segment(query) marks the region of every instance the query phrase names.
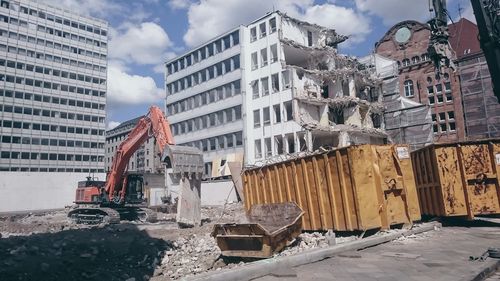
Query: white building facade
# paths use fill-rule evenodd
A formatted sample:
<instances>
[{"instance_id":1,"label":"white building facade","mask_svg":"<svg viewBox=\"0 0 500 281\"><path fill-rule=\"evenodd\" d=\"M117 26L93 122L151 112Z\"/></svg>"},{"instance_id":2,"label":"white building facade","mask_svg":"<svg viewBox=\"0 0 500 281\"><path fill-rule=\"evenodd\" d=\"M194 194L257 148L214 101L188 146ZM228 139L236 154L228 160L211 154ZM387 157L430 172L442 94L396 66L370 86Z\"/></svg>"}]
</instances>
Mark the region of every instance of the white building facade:
<instances>
[{"instance_id":1,"label":"white building facade","mask_svg":"<svg viewBox=\"0 0 500 281\"><path fill-rule=\"evenodd\" d=\"M29 1L12 1L2 0L0 7L0 141L0 171L58 172L104 172L104 160L107 52L107 22L97 19L78 15L73 12Z\"/></svg>"},{"instance_id":2,"label":"white building facade","mask_svg":"<svg viewBox=\"0 0 500 281\"><path fill-rule=\"evenodd\" d=\"M166 110L167 118L171 125L172 132L175 137L176 144L197 147L204 152L205 170L206 175L212 175L212 161L225 155L243 155L243 122L242 111L243 98L241 94L242 74L240 55L241 51L241 29L237 28L219 36L200 46L166 63Z\"/></svg>"},{"instance_id":3,"label":"white building facade","mask_svg":"<svg viewBox=\"0 0 500 281\"><path fill-rule=\"evenodd\" d=\"M387 136L381 128L383 106L381 104L381 83L372 79L355 59L337 54L337 45L347 38L338 34L334 30L294 19L279 12L273 12L245 26L239 27L240 43L234 51L239 52L241 63L240 75L242 94L238 96L242 112L242 122L235 123L243 133L244 165L261 165L307 151L314 151L321 148L335 147L361 143L385 143ZM205 151L203 142L198 141L207 134L212 135L215 128L207 131L195 130L189 131L189 142L186 142L176 125L180 120L186 120L200 116L210 107L210 113L227 108L228 103L224 99L212 105L200 105L193 102L195 110L184 107L173 108L172 103L212 88L201 84L197 85L199 90L195 91L189 87L172 93L172 82L197 70L190 66L179 71L182 75L172 74L172 62L178 62L178 58L167 62L167 111L178 143L198 146ZM223 149L219 149L217 139L213 144L207 143L212 154L220 156L227 152ZM217 134L223 134L229 131L223 121L217 129ZM212 160L210 154L206 154L205 162ZM189 85L189 81L183 83Z\"/></svg>"}]
</instances>

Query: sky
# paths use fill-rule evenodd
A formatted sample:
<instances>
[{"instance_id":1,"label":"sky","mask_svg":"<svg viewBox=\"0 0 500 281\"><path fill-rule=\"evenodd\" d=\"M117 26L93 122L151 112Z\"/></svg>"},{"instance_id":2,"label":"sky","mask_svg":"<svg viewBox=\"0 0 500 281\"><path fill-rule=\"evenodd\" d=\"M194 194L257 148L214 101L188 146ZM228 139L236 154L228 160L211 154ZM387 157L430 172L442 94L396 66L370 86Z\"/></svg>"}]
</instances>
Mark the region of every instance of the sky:
<instances>
[{"instance_id":1,"label":"sky","mask_svg":"<svg viewBox=\"0 0 500 281\"><path fill-rule=\"evenodd\" d=\"M351 36L348 40L339 46L339 52L346 55L363 56L373 52L374 44L395 24L404 20L416 20L424 22L431 18L427 0L194 0L37 0L41 2L75 11L81 14L100 18L109 21L107 101L107 128L110 129L122 122L147 113L149 107L154 104L163 108L165 99L164 80L164 62L193 48L212 38L241 24L246 24L273 10L279 10L295 18L335 29L338 33ZM475 22L470 0L447 0L450 20L457 21L461 15Z\"/></svg>"}]
</instances>

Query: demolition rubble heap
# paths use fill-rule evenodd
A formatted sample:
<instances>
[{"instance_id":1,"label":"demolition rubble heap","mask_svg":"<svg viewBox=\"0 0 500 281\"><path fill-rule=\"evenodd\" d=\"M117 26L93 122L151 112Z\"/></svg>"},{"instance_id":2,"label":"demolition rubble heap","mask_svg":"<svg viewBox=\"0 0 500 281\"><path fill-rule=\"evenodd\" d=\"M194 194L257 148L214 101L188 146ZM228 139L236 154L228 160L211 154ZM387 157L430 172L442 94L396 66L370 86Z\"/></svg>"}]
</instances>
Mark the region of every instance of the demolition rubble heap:
<instances>
[{"instance_id":1,"label":"demolition rubble heap","mask_svg":"<svg viewBox=\"0 0 500 281\"><path fill-rule=\"evenodd\" d=\"M342 55L337 53L337 45L348 38L338 34L334 30L297 20L283 15L283 29L288 25L290 29L305 30L313 34L310 44L299 44L292 38L281 37L281 43L286 61L282 61L283 67L291 72L293 98L297 109L294 118L311 136L313 140L313 150L323 147L343 147L351 144L368 143L382 143L388 137L383 128L382 80L376 78L360 63L355 58Z\"/></svg>"}]
</instances>

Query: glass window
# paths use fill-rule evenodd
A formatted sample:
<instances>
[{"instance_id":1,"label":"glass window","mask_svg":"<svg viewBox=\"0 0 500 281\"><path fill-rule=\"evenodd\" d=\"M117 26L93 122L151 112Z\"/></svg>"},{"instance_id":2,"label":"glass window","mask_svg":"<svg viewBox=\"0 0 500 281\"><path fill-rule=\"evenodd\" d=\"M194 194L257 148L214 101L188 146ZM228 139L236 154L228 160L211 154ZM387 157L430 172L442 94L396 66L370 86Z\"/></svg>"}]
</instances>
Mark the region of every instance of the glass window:
<instances>
[{"instance_id":1,"label":"glass window","mask_svg":"<svg viewBox=\"0 0 500 281\"><path fill-rule=\"evenodd\" d=\"M253 99L259 98L260 94L259 96L259 81L257 80L255 80L251 82L252 89L252 93Z\"/></svg>"},{"instance_id":2,"label":"glass window","mask_svg":"<svg viewBox=\"0 0 500 281\"><path fill-rule=\"evenodd\" d=\"M269 81L268 77L265 77L261 79L262 96L270 95L269 94Z\"/></svg>"},{"instance_id":3,"label":"glass window","mask_svg":"<svg viewBox=\"0 0 500 281\"><path fill-rule=\"evenodd\" d=\"M259 27L259 31L260 33L259 38L262 38L266 36L266 22L264 22L260 24Z\"/></svg>"},{"instance_id":4,"label":"glass window","mask_svg":"<svg viewBox=\"0 0 500 281\"><path fill-rule=\"evenodd\" d=\"M258 61L257 52L255 52L251 54L251 69L254 70L258 68Z\"/></svg>"},{"instance_id":5,"label":"glass window","mask_svg":"<svg viewBox=\"0 0 500 281\"><path fill-rule=\"evenodd\" d=\"M250 42L253 42L257 40L257 34L256 27L252 27L254 28L251 28L250 33Z\"/></svg>"},{"instance_id":6,"label":"glass window","mask_svg":"<svg viewBox=\"0 0 500 281\"><path fill-rule=\"evenodd\" d=\"M263 110L263 124L265 125L269 125L270 123L270 108L268 107L264 107Z\"/></svg>"},{"instance_id":7,"label":"glass window","mask_svg":"<svg viewBox=\"0 0 500 281\"><path fill-rule=\"evenodd\" d=\"M414 96L414 92L413 81L411 80L406 80L404 83L404 88L405 96L408 97L412 97Z\"/></svg>"},{"instance_id":8,"label":"glass window","mask_svg":"<svg viewBox=\"0 0 500 281\"><path fill-rule=\"evenodd\" d=\"M261 141L259 138L257 141L256 139L254 143L255 151L255 158L260 159L258 158L262 158L262 150Z\"/></svg>"},{"instance_id":9,"label":"glass window","mask_svg":"<svg viewBox=\"0 0 500 281\"><path fill-rule=\"evenodd\" d=\"M261 61L261 67L267 66L268 64L267 48L263 48L265 49L261 49L260 53Z\"/></svg>"},{"instance_id":10,"label":"glass window","mask_svg":"<svg viewBox=\"0 0 500 281\"><path fill-rule=\"evenodd\" d=\"M255 110L253 111L254 127L256 128L261 126L260 119L260 110Z\"/></svg>"},{"instance_id":11,"label":"glass window","mask_svg":"<svg viewBox=\"0 0 500 281\"><path fill-rule=\"evenodd\" d=\"M270 30L269 33L271 34L275 32L277 28L276 25L276 18L271 18L269 21Z\"/></svg>"}]
</instances>

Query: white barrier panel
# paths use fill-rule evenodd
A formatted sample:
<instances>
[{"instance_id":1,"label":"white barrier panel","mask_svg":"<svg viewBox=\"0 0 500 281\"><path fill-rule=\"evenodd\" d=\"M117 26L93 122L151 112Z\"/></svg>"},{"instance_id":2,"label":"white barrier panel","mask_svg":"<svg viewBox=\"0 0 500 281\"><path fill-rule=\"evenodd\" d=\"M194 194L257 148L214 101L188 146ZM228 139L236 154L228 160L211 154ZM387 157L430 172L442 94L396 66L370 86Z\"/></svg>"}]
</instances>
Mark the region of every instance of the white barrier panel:
<instances>
[{"instance_id":1,"label":"white barrier panel","mask_svg":"<svg viewBox=\"0 0 500 281\"><path fill-rule=\"evenodd\" d=\"M224 205L226 198L228 202L236 202L237 200L236 192L235 190L233 181L230 179L226 180L222 180L202 182L201 187L201 205L205 206Z\"/></svg>"},{"instance_id":2,"label":"white barrier panel","mask_svg":"<svg viewBox=\"0 0 500 281\"><path fill-rule=\"evenodd\" d=\"M0 172L0 212L32 211L64 208L65 206L72 205L75 198L75 194L78 182L86 180L88 173L68 173L46 172ZM92 175L98 180L105 180L106 176L104 173L100 173Z\"/></svg>"}]
</instances>

